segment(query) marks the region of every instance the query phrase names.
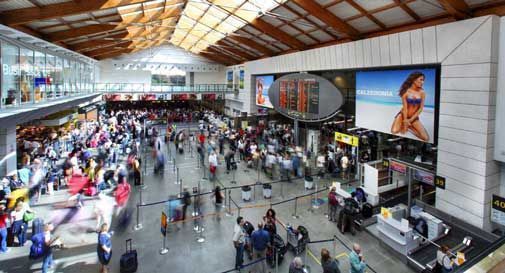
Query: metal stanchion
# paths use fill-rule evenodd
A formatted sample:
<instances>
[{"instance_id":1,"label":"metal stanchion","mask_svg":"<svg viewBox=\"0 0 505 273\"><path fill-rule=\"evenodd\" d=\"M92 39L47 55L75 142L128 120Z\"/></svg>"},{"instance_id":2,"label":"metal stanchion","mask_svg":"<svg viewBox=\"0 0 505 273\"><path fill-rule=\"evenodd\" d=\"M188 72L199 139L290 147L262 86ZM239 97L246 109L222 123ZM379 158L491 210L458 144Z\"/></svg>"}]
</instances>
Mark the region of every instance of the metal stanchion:
<instances>
[{"instance_id":1,"label":"metal stanchion","mask_svg":"<svg viewBox=\"0 0 505 273\"><path fill-rule=\"evenodd\" d=\"M194 169L200 169L201 168L200 165L201 163L200 154L197 160L197 167Z\"/></svg>"},{"instance_id":2,"label":"metal stanchion","mask_svg":"<svg viewBox=\"0 0 505 273\"><path fill-rule=\"evenodd\" d=\"M232 172L232 180L229 182L232 184L236 184L237 182L235 179L235 174L237 170L238 169L233 169Z\"/></svg>"},{"instance_id":3,"label":"metal stanchion","mask_svg":"<svg viewBox=\"0 0 505 273\"><path fill-rule=\"evenodd\" d=\"M169 249L166 246L166 236L163 236L163 246L160 250L160 252L159 250L160 255L164 255L168 253Z\"/></svg>"},{"instance_id":4,"label":"metal stanchion","mask_svg":"<svg viewBox=\"0 0 505 273\"><path fill-rule=\"evenodd\" d=\"M180 184L179 177L179 167L176 167L176 179L174 183L174 184L178 185L176 184Z\"/></svg>"},{"instance_id":5,"label":"metal stanchion","mask_svg":"<svg viewBox=\"0 0 505 273\"><path fill-rule=\"evenodd\" d=\"M333 255L336 255L336 251L337 243L336 235L334 235L333 242Z\"/></svg>"},{"instance_id":6,"label":"metal stanchion","mask_svg":"<svg viewBox=\"0 0 505 273\"><path fill-rule=\"evenodd\" d=\"M298 198L296 196L295 201L295 205L294 212L292 216L294 219L298 219L299 217L297 214L297 202Z\"/></svg>"},{"instance_id":7,"label":"metal stanchion","mask_svg":"<svg viewBox=\"0 0 505 273\"><path fill-rule=\"evenodd\" d=\"M228 190L228 211L226 212L226 216L230 217L234 215L233 214L231 210L231 190Z\"/></svg>"},{"instance_id":8,"label":"metal stanchion","mask_svg":"<svg viewBox=\"0 0 505 273\"><path fill-rule=\"evenodd\" d=\"M209 178L207 178L207 174L205 165L203 163L203 176L201 180L209 180ZM216 171L217 173L217 170Z\"/></svg>"},{"instance_id":9,"label":"metal stanchion","mask_svg":"<svg viewBox=\"0 0 505 273\"><path fill-rule=\"evenodd\" d=\"M305 248L304 267L304 272L308 272L309 273L310 271L310 266L306 265L308 264L307 262L307 258L309 250L308 247L308 243Z\"/></svg>"},{"instance_id":10,"label":"metal stanchion","mask_svg":"<svg viewBox=\"0 0 505 273\"><path fill-rule=\"evenodd\" d=\"M134 231L137 231L142 229L143 227L141 222L140 224L140 206L141 205L137 204L136 221L136 225L133 227Z\"/></svg>"},{"instance_id":11,"label":"metal stanchion","mask_svg":"<svg viewBox=\"0 0 505 273\"><path fill-rule=\"evenodd\" d=\"M275 273L278 273L279 265L278 259L278 255L275 255L274 259L275 257ZM275 251L274 253L276 254Z\"/></svg>"}]
</instances>

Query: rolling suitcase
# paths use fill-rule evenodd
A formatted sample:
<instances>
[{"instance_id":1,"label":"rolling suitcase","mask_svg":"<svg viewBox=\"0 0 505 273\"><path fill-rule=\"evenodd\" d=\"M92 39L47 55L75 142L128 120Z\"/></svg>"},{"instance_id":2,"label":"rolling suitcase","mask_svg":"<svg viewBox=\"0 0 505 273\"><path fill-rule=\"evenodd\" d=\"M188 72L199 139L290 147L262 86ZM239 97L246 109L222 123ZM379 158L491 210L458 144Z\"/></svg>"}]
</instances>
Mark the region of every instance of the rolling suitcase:
<instances>
[{"instance_id":1,"label":"rolling suitcase","mask_svg":"<svg viewBox=\"0 0 505 273\"><path fill-rule=\"evenodd\" d=\"M369 218L373 216L373 208L371 204L367 203L365 203L362 208L362 215L365 219Z\"/></svg>"},{"instance_id":2,"label":"rolling suitcase","mask_svg":"<svg viewBox=\"0 0 505 273\"><path fill-rule=\"evenodd\" d=\"M127 241L126 239L126 251L120 258L120 272L123 273L133 273L137 271L138 264L137 255L137 251L132 249L132 239L128 239Z\"/></svg>"}]
</instances>

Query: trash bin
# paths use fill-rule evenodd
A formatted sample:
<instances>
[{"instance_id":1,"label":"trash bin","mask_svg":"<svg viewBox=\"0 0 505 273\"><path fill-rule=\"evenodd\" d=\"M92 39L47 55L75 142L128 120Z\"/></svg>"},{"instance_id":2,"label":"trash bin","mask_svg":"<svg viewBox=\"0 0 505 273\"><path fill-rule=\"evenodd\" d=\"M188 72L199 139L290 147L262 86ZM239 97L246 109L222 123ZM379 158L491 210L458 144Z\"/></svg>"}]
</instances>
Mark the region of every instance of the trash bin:
<instances>
[{"instance_id":1,"label":"trash bin","mask_svg":"<svg viewBox=\"0 0 505 273\"><path fill-rule=\"evenodd\" d=\"M263 195L265 199L270 199L271 197L272 189L272 185L267 183L266 183L264 184L263 185Z\"/></svg>"},{"instance_id":2,"label":"trash bin","mask_svg":"<svg viewBox=\"0 0 505 273\"><path fill-rule=\"evenodd\" d=\"M305 189L312 189L314 188L314 184L313 179L311 176L305 176L304 183Z\"/></svg>"},{"instance_id":3,"label":"trash bin","mask_svg":"<svg viewBox=\"0 0 505 273\"><path fill-rule=\"evenodd\" d=\"M245 201L250 201L251 199L251 187L249 186L242 186L241 189L242 199Z\"/></svg>"}]
</instances>

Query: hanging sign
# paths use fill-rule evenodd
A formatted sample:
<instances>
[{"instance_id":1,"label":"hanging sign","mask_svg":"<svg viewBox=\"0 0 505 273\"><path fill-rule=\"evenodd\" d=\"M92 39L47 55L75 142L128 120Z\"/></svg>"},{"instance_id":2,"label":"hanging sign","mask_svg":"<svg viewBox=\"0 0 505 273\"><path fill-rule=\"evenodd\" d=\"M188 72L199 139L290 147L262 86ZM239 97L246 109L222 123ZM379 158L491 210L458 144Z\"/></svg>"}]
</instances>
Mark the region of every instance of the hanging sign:
<instances>
[{"instance_id":1,"label":"hanging sign","mask_svg":"<svg viewBox=\"0 0 505 273\"><path fill-rule=\"evenodd\" d=\"M505 198L495 195L493 195L492 200L491 221L505 226Z\"/></svg>"},{"instance_id":2,"label":"hanging sign","mask_svg":"<svg viewBox=\"0 0 505 273\"><path fill-rule=\"evenodd\" d=\"M339 132L335 132L335 141L340 142L356 147L359 145L359 138L355 136L344 134Z\"/></svg>"},{"instance_id":3,"label":"hanging sign","mask_svg":"<svg viewBox=\"0 0 505 273\"><path fill-rule=\"evenodd\" d=\"M435 178L435 186L442 189L445 189L446 185L446 181L445 177L437 176Z\"/></svg>"}]
</instances>

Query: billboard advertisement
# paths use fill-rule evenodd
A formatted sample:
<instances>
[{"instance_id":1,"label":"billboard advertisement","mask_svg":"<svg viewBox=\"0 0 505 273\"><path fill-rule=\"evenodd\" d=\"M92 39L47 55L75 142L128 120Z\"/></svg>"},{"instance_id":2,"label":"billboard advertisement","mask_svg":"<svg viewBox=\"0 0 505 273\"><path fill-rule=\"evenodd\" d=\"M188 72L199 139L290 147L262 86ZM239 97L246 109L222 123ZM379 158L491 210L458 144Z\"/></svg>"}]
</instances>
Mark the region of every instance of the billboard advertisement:
<instances>
[{"instance_id":1,"label":"billboard advertisement","mask_svg":"<svg viewBox=\"0 0 505 273\"><path fill-rule=\"evenodd\" d=\"M437 93L437 70L433 68L421 69L387 70L375 71L362 71L356 73L356 126L434 144L436 99Z\"/></svg>"},{"instance_id":2,"label":"billboard advertisement","mask_svg":"<svg viewBox=\"0 0 505 273\"><path fill-rule=\"evenodd\" d=\"M343 98L339 89L325 78L315 75L304 73L296 73L283 76L276 80L270 87L268 92L271 103L276 111L288 117L302 121L311 122L323 120L334 116L343 104Z\"/></svg>"},{"instance_id":3,"label":"billboard advertisement","mask_svg":"<svg viewBox=\"0 0 505 273\"><path fill-rule=\"evenodd\" d=\"M256 89L256 105L263 107L272 108L273 108L273 106L270 100L269 95L269 89L270 87L274 81L274 76L272 75L268 75L266 76L256 76L256 85L255 83Z\"/></svg>"},{"instance_id":4,"label":"billboard advertisement","mask_svg":"<svg viewBox=\"0 0 505 273\"><path fill-rule=\"evenodd\" d=\"M232 88L233 86L233 74L234 74L232 70L228 70L230 71L227 71L227 86L228 88Z\"/></svg>"},{"instance_id":5,"label":"billboard advertisement","mask_svg":"<svg viewBox=\"0 0 505 273\"><path fill-rule=\"evenodd\" d=\"M245 72L242 68L239 73L239 89L244 89L244 84Z\"/></svg>"}]
</instances>

